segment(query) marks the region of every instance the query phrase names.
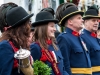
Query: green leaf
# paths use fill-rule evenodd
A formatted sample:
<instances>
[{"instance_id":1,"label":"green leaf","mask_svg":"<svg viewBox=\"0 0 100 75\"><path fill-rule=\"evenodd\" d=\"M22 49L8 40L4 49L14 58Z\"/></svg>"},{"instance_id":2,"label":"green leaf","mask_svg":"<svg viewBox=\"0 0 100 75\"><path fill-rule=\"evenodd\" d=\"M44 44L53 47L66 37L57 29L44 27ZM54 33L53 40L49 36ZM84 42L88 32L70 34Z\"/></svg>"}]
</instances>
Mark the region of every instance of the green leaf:
<instances>
[{"instance_id":1,"label":"green leaf","mask_svg":"<svg viewBox=\"0 0 100 75\"><path fill-rule=\"evenodd\" d=\"M34 75L50 75L51 73L51 68L46 64L41 61L36 60L33 64L34 68L33 67L34 71Z\"/></svg>"}]
</instances>

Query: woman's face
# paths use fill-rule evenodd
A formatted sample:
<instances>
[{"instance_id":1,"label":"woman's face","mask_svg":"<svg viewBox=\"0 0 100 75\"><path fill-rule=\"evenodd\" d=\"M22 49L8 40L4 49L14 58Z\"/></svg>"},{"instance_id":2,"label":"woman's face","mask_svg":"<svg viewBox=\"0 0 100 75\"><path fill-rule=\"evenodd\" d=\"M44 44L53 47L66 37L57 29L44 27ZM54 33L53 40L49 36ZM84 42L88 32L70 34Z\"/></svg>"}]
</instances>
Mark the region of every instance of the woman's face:
<instances>
[{"instance_id":1,"label":"woman's face","mask_svg":"<svg viewBox=\"0 0 100 75\"><path fill-rule=\"evenodd\" d=\"M55 34L54 34L56 30L55 23L53 22L49 22L48 24L47 33L48 39L53 38L51 37L55 37Z\"/></svg>"},{"instance_id":2,"label":"woman's face","mask_svg":"<svg viewBox=\"0 0 100 75\"><path fill-rule=\"evenodd\" d=\"M30 33L30 37L28 39L28 44L29 46L33 43L34 39L33 40L34 35L34 31L31 31Z\"/></svg>"}]
</instances>

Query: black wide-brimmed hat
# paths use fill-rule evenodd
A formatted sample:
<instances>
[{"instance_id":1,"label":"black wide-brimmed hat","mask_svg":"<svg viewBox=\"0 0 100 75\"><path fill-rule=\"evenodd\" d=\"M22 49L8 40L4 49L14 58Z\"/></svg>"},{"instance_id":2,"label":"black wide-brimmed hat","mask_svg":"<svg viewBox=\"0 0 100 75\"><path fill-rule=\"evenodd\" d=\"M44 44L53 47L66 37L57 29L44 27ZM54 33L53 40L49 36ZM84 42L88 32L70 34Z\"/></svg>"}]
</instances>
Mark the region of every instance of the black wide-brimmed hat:
<instances>
[{"instance_id":1,"label":"black wide-brimmed hat","mask_svg":"<svg viewBox=\"0 0 100 75\"><path fill-rule=\"evenodd\" d=\"M31 17L34 15L32 14L29 15L23 8L19 6L20 7L15 7L9 10L6 15L6 21L9 26L13 27L18 26L26 21Z\"/></svg>"},{"instance_id":2,"label":"black wide-brimmed hat","mask_svg":"<svg viewBox=\"0 0 100 75\"><path fill-rule=\"evenodd\" d=\"M58 20L54 19L54 17L50 12L46 11L43 11L39 12L36 16L36 18L34 23L32 23L33 28L34 27L39 26L47 23L50 22L58 23Z\"/></svg>"},{"instance_id":3,"label":"black wide-brimmed hat","mask_svg":"<svg viewBox=\"0 0 100 75\"><path fill-rule=\"evenodd\" d=\"M84 17L83 18L84 20L94 18L100 18L99 14L98 16L99 12L98 10L94 5L92 6L84 13Z\"/></svg>"},{"instance_id":4,"label":"black wide-brimmed hat","mask_svg":"<svg viewBox=\"0 0 100 75\"><path fill-rule=\"evenodd\" d=\"M49 7L45 8L44 8L40 11L47 11L51 13L53 15L55 15L55 10L54 12L53 8Z\"/></svg>"},{"instance_id":5,"label":"black wide-brimmed hat","mask_svg":"<svg viewBox=\"0 0 100 75\"><path fill-rule=\"evenodd\" d=\"M60 26L64 26L66 20L67 20L71 17L75 15L79 14L83 16L84 12L82 11L78 11L78 10L77 6L70 6L66 8L62 13L62 18L59 23Z\"/></svg>"}]
</instances>

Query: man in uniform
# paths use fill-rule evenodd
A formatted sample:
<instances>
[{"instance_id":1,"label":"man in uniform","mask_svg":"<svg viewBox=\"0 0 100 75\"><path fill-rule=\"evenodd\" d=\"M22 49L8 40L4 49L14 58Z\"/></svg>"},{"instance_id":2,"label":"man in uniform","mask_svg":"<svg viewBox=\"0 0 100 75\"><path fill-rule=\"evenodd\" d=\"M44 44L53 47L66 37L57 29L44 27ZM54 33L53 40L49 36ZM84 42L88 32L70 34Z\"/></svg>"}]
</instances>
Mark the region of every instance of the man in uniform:
<instances>
[{"instance_id":1,"label":"man in uniform","mask_svg":"<svg viewBox=\"0 0 100 75\"><path fill-rule=\"evenodd\" d=\"M64 59L64 63L65 69L69 74L70 75L91 75L92 71L91 70L91 65L90 60L89 53L84 43L84 42L80 36L79 32L83 27L83 21L82 17L83 13L82 11L78 11L78 10L77 6L71 3L63 3L65 4L61 4L58 8L56 12L56 18L60 21L59 24L60 26L64 26L65 27L65 31L58 36L57 38L58 44L62 53Z\"/></svg>"},{"instance_id":2,"label":"man in uniform","mask_svg":"<svg viewBox=\"0 0 100 75\"><path fill-rule=\"evenodd\" d=\"M82 38L85 42L90 54L91 63L92 67L92 70L93 74L91 75L100 75L100 43L98 39L97 38L97 34L96 33L98 29L99 23L99 19L100 17L98 15L98 9L93 6L91 6L85 13L85 14L84 18L83 16L85 29L83 31L81 36Z\"/></svg>"}]
</instances>

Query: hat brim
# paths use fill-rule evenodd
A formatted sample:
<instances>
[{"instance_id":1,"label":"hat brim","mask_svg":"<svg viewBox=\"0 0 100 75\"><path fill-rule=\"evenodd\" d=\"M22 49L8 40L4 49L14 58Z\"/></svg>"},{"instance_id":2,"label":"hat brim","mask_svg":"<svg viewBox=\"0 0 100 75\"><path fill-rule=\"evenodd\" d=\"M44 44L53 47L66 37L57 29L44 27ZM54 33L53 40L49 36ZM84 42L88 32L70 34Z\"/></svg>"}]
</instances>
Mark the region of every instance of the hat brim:
<instances>
[{"instance_id":1,"label":"hat brim","mask_svg":"<svg viewBox=\"0 0 100 75\"><path fill-rule=\"evenodd\" d=\"M83 17L83 20L94 18L99 18L100 20L100 17L99 16L87 15Z\"/></svg>"},{"instance_id":2,"label":"hat brim","mask_svg":"<svg viewBox=\"0 0 100 75\"><path fill-rule=\"evenodd\" d=\"M60 20L59 24L60 26L64 26L66 20L75 15L79 14L83 16L84 12L82 11L76 11L74 12L73 12L65 16Z\"/></svg>"},{"instance_id":3,"label":"hat brim","mask_svg":"<svg viewBox=\"0 0 100 75\"><path fill-rule=\"evenodd\" d=\"M20 20L11 26L13 27L17 26L23 23L31 17L33 16L33 14L29 14L31 15L28 15Z\"/></svg>"},{"instance_id":4,"label":"hat brim","mask_svg":"<svg viewBox=\"0 0 100 75\"><path fill-rule=\"evenodd\" d=\"M33 27L39 26L45 24L49 22L54 22L55 24L59 22L58 21L57 19L47 19L45 20L37 21L33 23L32 24Z\"/></svg>"}]
</instances>

